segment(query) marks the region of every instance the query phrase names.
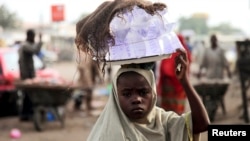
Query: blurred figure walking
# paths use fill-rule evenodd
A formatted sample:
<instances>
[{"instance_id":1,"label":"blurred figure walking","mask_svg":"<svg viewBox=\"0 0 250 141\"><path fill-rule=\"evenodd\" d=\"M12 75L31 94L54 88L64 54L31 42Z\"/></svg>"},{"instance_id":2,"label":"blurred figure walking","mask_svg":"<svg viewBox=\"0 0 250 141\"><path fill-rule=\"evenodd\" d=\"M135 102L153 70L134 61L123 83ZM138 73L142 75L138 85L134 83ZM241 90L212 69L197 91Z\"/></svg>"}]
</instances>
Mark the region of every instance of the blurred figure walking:
<instances>
[{"instance_id":1,"label":"blurred figure walking","mask_svg":"<svg viewBox=\"0 0 250 141\"><path fill-rule=\"evenodd\" d=\"M213 80L220 81L224 79L225 79L225 71L227 72L228 78L231 78L231 75L229 63L226 58L224 49L222 49L219 45L217 37L214 33L210 37L210 47L205 49L203 57L201 61L200 67L199 70L197 78L198 76L199 80L202 76L203 75L207 81ZM223 97L219 96L215 98L218 100L219 100L219 104L221 105L223 113L226 114L226 110ZM218 87L213 87L216 89L220 89L219 84Z\"/></svg>"},{"instance_id":2,"label":"blurred figure walking","mask_svg":"<svg viewBox=\"0 0 250 141\"><path fill-rule=\"evenodd\" d=\"M210 47L205 49L201 62L198 74L198 78L200 78L201 77L202 69L205 69L205 74L206 78L211 79L223 79L225 76L224 72L226 69L229 78L231 78L231 73L229 67L229 63L226 58L225 55L225 51L219 46L217 36L214 34L213 33L210 37Z\"/></svg>"},{"instance_id":3,"label":"blurred figure walking","mask_svg":"<svg viewBox=\"0 0 250 141\"><path fill-rule=\"evenodd\" d=\"M191 54L192 54L193 49L193 45L192 45L190 40L190 36L186 36L185 39L186 44L188 49Z\"/></svg>"},{"instance_id":4,"label":"blurred figure walking","mask_svg":"<svg viewBox=\"0 0 250 141\"><path fill-rule=\"evenodd\" d=\"M28 29L26 33L26 41L22 43L21 44L18 50L19 56L19 60L20 76L21 80L31 79L35 77L35 70L33 58L33 55L36 55L40 50L42 46L42 36L43 35L39 34L39 39L38 43L35 43L35 31L32 29ZM22 91L23 97L24 95L23 99L20 118L21 121L30 120L31 116L32 118L33 110L33 106L31 101L28 95L29 92L27 91Z\"/></svg>"},{"instance_id":5,"label":"blurred figure walking","mask_svg":"<svg viewBox=\"0 0 250 141\"><path fill-rule=\"evenodd\" d=\"M90 114L90 112L93 108L92 104L93 90L97 82L102 80L101 77L101 72L96 61L93 60L90 55L89 55L84 52L79 52L79 61L78 68L79 76L78 81L79 85L83 87L85 89L80 91L83 93L79 95L75 100L75 106L74 106L76 110L79 110L82 104L82 100L85 99L86 105L86 109L88 114Z\"/></svg>"}]
</instances>

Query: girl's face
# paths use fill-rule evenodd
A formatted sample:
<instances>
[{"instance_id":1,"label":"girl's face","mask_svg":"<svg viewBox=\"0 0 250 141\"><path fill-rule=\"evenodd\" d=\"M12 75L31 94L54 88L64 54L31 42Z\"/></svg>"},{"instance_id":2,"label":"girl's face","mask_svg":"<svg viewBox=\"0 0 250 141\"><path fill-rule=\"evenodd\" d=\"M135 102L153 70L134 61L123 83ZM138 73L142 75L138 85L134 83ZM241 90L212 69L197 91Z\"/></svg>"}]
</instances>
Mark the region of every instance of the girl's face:
<instances>
[{"instance_id":1,"label":"girl's face","mask_svg":"<svg viewBox=\"0 0 250 141\"><path fill-rule=\"evenodd\" d=\"M145 78L141 75L135 72L127 72L120 75L117 81L118 98L119 100L120 106L125 115L132 121L140 121L140 119L142 119L147 116L151 109L152 101L153 98L152 89Z\"/></svg>"}]
</instances>

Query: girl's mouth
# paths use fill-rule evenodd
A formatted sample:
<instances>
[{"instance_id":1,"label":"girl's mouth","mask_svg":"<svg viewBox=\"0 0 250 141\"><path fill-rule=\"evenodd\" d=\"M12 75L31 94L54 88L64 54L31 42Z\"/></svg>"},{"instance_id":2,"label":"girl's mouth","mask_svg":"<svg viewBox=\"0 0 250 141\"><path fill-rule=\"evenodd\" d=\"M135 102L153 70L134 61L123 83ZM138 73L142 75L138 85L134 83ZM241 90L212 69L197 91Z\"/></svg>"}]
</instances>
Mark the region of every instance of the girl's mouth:
<instances>
[{"instance_id":1,"label":"girl's mouth","mask_svg":"<svg viewBox=\"0 0 250 141\"><path fill-rule=\"evenodd\" d=\"M137 113L141 113L145 110L144 109L140 108L134 108L132 111L132 112Z\"/></svg>"}]
</instances>

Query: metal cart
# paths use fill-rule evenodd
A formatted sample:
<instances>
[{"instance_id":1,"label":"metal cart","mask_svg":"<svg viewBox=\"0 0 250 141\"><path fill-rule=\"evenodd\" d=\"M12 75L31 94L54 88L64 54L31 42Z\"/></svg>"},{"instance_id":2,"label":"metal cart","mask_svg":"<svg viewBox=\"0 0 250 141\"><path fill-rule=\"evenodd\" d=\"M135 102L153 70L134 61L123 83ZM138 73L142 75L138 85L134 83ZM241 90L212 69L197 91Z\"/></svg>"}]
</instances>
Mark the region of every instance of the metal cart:
<instances>
[{"instance_id":1,"label":"metal cart","mask_svg":"<svg viewBox=\"0 0 250 141\"><path fill-rule=\"evenodd\" d=\"M219 106L221 106L223 113L226 114L226 110L224 102L224 97L226 92L229 85L229 83L227 82L204 82L206 83L195 84L194 87L199 95L201 96L203 103L208 113L208 115L211 121L215 121L214 120L216 113L217 110Z\"/></svg>"},{"instance_id":2,"label":"metal cart","mask_svg":"<svg viewBox=\"0 0 250 141\"><path fill-rule=\"evenodd\" d=\"M72 93L75 88L74 87L58 85L46 85L28 84L24 84L19 82L15 84L16 88L22 91L29 91L29 93L28 94L34 106L33 109L34 113L33 114L33 120L34 126L37 131L43 131L45 128L45 124L48 120L48 114L49 112L51 117L52 115L54 119L54 121L58 121L60 122L62 127L64 127L64 123L65 115L63 108L64 106L70 98Z\"/></svg>"}]
</instances>

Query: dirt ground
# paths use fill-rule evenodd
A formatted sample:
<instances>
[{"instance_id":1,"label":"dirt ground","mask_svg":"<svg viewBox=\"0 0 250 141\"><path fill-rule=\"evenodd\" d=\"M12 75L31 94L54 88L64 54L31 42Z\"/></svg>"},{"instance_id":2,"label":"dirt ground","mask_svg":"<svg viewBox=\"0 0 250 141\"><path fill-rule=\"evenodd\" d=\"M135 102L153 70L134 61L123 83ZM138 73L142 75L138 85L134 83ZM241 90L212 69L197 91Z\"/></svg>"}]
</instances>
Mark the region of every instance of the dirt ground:
<instances>
[{"instance_id":1,"label":"dirt ground","mask_svg":"<svg viewBox=\"0 0 250 141\"><path fill-rule=\"evenodd\" d=\"M73 101L71 98L68 102L64 107L66 115L64 128L62 128L61 123L58 121L47 122L44 131L40 132L36 131L34 127L33 122L29 121L30 122L20 122L17 117L5 117L0 118L0 141L12 141L9 135L11 130L12 129L16 128L20 130L22 134L21 138L15 141L67 141L71 140L78 141L85 141L90 131L98 116L102 110L105 104L107 99L107 95L95 95L99 91L105 89L105 86L100 86L93 91L95 92L93 104L95 108L90 116L85 114L87 113L84 110L84 104L81 111L73 111ZM51 67L59 71L59 72L66 80L71 81L77 81L78 75L75 62L64 62L60 63L48 65L48 67Z\"/></svg>"},{"instance_id":2,"label":"dirt ground","mask_svg":"<svg viewBox=\"0 0 250 141\"><path fill-rule=\"evenodd\" d=\"M1 132L0 133L0 140L3 141L7 141L11 140L9 136L10 130L14 128L18 128L22 133L22 137L17 141L67 141L71 140L78 141L82 141L86 140L86 138L97 117L98 116L87 116L83 112L79 112L75 113L70 113L66 118L65 128L61 128L61 126L60 122L56 121L50 122L47 123L44 131L40 132L36 131L32 122L20 122L17 117L7 118L1 119L0 122L1 123L0 128Z\"/></svg>"},{"instance_id":3,"label":"dirt ground","mask_svg":"<svg viewBox=\"0 0 250 141\"><path fill-rule=\"evenodd\" d=\"M77 141L85 141L91 129L103 108L107 100L108 96L106 95L95 95L95 100L94 98L93 105L97 108L93 111L91 116L86 115L86 112L82 111L74 111L72 107L72 101L70 100L65 107L66 117L65 122L65 126L63 129L58 121L49 122L47 123L44 131L40 132L36 131L32 122L20 122L17 117L0 118L0 141L12 141L9 135L10 131L14 128L18 128L22 133L22 137L15 141L68 141L72 140ZM241 103L240 86L236 76L232 83L229 87L228 91L225 96L225 103L227 114L223 116L221 109L219 108L216 114L215 121L211 124L246 124L243 120L238 117L242 111L240 107ZM75 67L75 63L69 62L67 63L63 63L55 64L50 67L57 69L67 80L75 81L77 77L77 73ZM207 134L205 131L201 136L201 141L207 141ZM187 111L189 109L187 104Z\"/></svg>"}]
</instances>

